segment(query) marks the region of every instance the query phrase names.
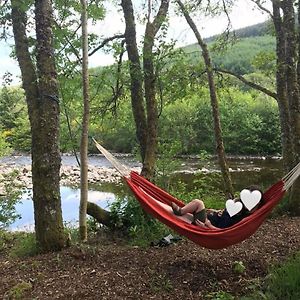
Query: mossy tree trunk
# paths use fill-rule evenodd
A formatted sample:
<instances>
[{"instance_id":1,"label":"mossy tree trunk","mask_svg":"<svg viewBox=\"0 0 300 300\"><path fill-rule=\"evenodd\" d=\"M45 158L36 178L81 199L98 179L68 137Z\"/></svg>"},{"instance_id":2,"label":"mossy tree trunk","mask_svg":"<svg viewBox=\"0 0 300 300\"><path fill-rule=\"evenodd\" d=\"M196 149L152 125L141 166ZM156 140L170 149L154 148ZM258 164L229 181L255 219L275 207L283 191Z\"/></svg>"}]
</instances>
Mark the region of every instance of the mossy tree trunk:
<instances>
[{"instance_id":1,"label":"mossy tree trunk","mask_svg":"<svg viewBox=\"0 0 300 300\"><path fill-rule=\"evenodd\" d=\"M36 31L36 67L30 55L28 39L26 35L26 25L27 23L25 7L20 1L12 0L12 19L15 44L16 54L21 70L23 85L25 92L31 128L32 140L32 173L35 228L37 242L40 250L44 252L62 249L65 245L66 241L62 219L60 191L60 171L61 159L59 149L59 98L57 76L55 67L54 54L52 35L52 12L51 1L47 0L35 0L35 7Z\"/></svg>"},{"instance_id":2,"label":"mossy tree trunk","mask_svg":"<svg viewBox=\"0 0 300 300\"><path fill-rule=\"evenodd\" d=\"M277 96L281 120L282 134L282 140L283 160L286 171L292 168L300 159L300 78L299 80L300 61L298 55L300 53L299 32L296 31L296 17L294 1L289 0L285 1L272 1L272 7L273 11L272 16L276 37L276 45L277 63L276 78ZM296 215L300 215L300 180L299 177L292 187L287 207L291 214ZM300 6L298 2L298 15Z\"/></svg>"},{"instance_id":3,"label":"mossy tree trunk","mask_svg":"<svg viewBox=\"0 0 300 300\"><path fill-rule=\"evenodd\" d=\"M293 145L291 129L291 120L287 95L286 72L287 66L285 62L285 50L286 34L283 23L281 17L279 4L275 2L273 4L273 19L276 36L276 80L277 102L278 104L281 129L282 153L284 166L285 170L288 170L293 163Z\"/></svg>"},{"instance_id":4,"label":"mossy tree trunk","mask_svg":"<svg viewBox=\"0 0 300 300\"><path fill-rule=\"evenodd\" d=\"M140 146L140 150L142 163L144 163L147 144L147 129L146 114L144 105L143 92L143 78L138 49L136 39L136 29L135 20L132 2L131 0L122 0L121 5L123 10L125 21L126 26L125 31L125 35L126 47L129 60L130 83L131 97L131 102L133 113L134 118L136 126L136 135Z\"/></svg>"},{"instance_id":5,"label":"mossy tree trunk","mask_svg":"<svg viewBox=\"0 0 300 300\"><path fill-rule=\"evenodd\" d=\"M156 75L154 69L154 58L153 49L156 36L164 21L165 21L169 5L169 0L162 0L157 14L152 22L150 19L150 7L149 9L144 38L143 55L144 82L146 106L147 110L147 144L145 156L145 160L143 166L142 175L146 177L151 178L154 174L154 169L156 160L156 156L158 140L158 112L156 96Z\"/></svg>"},{"instance_id":6,"label":"mossy tree trunk","mask_svg":"<svg viewBox=\"0 0 300 300\"><path fill-rule=\"evenodd\" d=\"M150 21L150 8L149 10L144 39L143 54L143 73L141 67L139 54L136 39L135 19L132 2L131 0L122 0L121 4L123 11L126 25L125 34L126 47L130 64L131 90L132 108L136 126L137 137L140 145L142 162L143 164L142 175L149 179L153 178L156 159L158 128L158 119L156 95L156 77L153 65L153 48L155 37L166 18L170 0L161 0L161 4L153 21ZM143 83L145 90L143 92Z\"/></svg>"}]
</instances>

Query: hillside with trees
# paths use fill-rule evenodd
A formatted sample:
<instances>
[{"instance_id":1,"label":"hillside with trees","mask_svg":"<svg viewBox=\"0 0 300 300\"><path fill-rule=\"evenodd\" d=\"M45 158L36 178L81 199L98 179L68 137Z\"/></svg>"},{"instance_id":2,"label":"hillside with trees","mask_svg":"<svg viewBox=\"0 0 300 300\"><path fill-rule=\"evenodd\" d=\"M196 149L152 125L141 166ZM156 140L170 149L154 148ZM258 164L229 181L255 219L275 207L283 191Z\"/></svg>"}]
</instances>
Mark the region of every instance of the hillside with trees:
<instances>
[{"instance_id":1,"label":"hillside with trees","mask_svg":"<svg viewBox=\"0 0 300 300\"><path fill-rule=\"evenodd\" d=\"M160 133L162 140L181 144L178 154L197 154L201 149L213 154L213 144L211 138L212 129L210 121L208 97L204 80L201 76L201 61L199 64L199 45L190 45L174 51L173 57L169 59L165 77L160 79L166 88L161 96L163 101L164 109L160 118ZM219 82L219 92L221 96L221 108L227 152L233 154L264 155L276 155L280 153L280 141L275 138L278 134L278 116L276 116L276 103L272 100L265 101L265 96L252 90L235 79L221 78ZM129 104L127 99L128 91L124 90L120 103L105 103L111 100L111 87L116 79L111 75L115 73L117 66L93 68L91 72L95 78L102 78L103 89L101 95L94 96L91 112L91 134L96 137L100 137L105 146L113 151L126 153L133 152L136 146L133 132L134 126ZM274 72L275 54L274 50L275 44L274 37L267 35L261 36L241 38L224 52L213 51L212 56L215 67L225 69L263 83L270 87L274 84L267 75ZM0 96L0 103L5 111L9 111L10 115L2 115L2 126L5 137L6 146L18 151L30 151L30 144L29 125L26 114L21 119L17 115L18 111L25 113L21 90L17 99L13 89L8 86L2 89ZM78 149L80 133L79 119L80 96L76 94L78 86L78 79L62 79L61 84L63 98L62 107L60 148L64 152L71 152L74 146ZM254 120L239 120L235 125L228 118L234 118L244 108L249 111L248 116ZM254 139L258 144L242 145L234 142L244 135L249 136L254 133ZM91 95L95 95L99 85L92 77L91 84ZM185 107L181 113L182 121L178 120L173 111L181 107ZM182 141L180 124L186 124L181 128L188 128ZM10 105L19 105L19 109L5 109ZM231 115L226 114L226 107L231 104ZM264 57L273 58L262 66ZM196 78L191 86L188 78ZM64 89L64 84L68 84L68 90ZM124 80L129 75L124 72ZM68 103L69 99L74 99L73 103ZM246 121L248 126L240 126ZM247 131L239 132L243 128ZM200 118L203 122L199 125ZM71 125L71 135L69 130Z\"/></svg>"}]
</instances>

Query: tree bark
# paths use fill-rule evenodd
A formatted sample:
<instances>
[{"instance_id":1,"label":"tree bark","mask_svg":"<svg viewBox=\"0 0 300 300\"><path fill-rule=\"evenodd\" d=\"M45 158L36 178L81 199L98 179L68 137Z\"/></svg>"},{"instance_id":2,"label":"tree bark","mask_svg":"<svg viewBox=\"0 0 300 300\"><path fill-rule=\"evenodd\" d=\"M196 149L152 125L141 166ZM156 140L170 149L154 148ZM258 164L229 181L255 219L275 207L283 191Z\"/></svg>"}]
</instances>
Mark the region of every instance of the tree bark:
<instances>
[{"instance_id":1,"label":"tree bark","mask_svg":"<svg viewBox=\"0 0 300 300\"><path fill-rule=\"evenodd\" d=\"M223 177L225 192L233 194L233 190L232 183L226 159L221 126L218 101L214 80L213 69L210 56L209 51L206 44L203 40L194 22L190 16L184 5L180 0L176 0L187 22L194 33L199 45L202 50L202 55L205 63L210 93L212 112L213 114L216 149L218 155L219 163Z\"/></svg>"},{"instance_id":2,"label":"tree bark","mask_svg":"<svg viewBox=\"0 0 300 300\"><path fill-rule=\"evenodd\" d=\"M153 178L156 158L157 140L158 116L156 98L156 81L153 64L153 48L155 36L163 23L167 14L169 5L169 0L162 0L157 14L153 22L150 22L150 14L149 14L145 32L143 52L143 60L144 74L142 74L139 55L136 40L136 33L133 6L131 0L122 0L121 4L123 11L126 25L125 34L126 47L130 64L131 90L131 96L133 113L135 121L138 141L140 145L143 167L141 172L143 176L149 179ZM146 107L146 113L145 108L143 92L143 78L144 80Z\"/></svg>"},{"instance_id":3,"label":"tree bark","mask_svg":"<svg viewBox=\"0 0 300 300\"><path fill-rule=\"evenodd\" d=\"M154 70L153 53L153 49L155 37L164 21L165 21L168 10L169 4L169 0L162 0L160 7L156 16L152 23L149 17L146 26L144 41L143 52L144 81L146 105L147 109L147 145L145 155L145 159L142 170L141 174L145 177L149 179L153 177L156 159L158 132L158 112L156 96L156 76ZM150 17L150 11L149 14Z\"/></svg>"},{"instance_id":4,"label":"tree bark","mask_svg":"<svg viewBox=\"0 0 300 300\"><path fill-rule=\"evenodd\" d=\"M63 229L60 192L60 170L61 160L59 148L59 116L60 112L59 103L59 95L57 77L54 55L52 27L53 14L50 0L36 0L35 6L37 49L37 64L39 88L39 97L37 105L39 110L39 118L38 123L34 123L32 130L32 156L33 164L32 168L33 190L33 195L35 211L35 219L37 239L44 250L59 250L64 246L66 238Z\"/></svg>"},{"instance_id":5,"label":"tree bark","mask_svg":"<svg viewBox=\"0 0 300 300\"><path fill-rule=\"evenodd\" d=\"M91 202L88 202L87 205L87 213L94 218L101 224L106 225L104 226L110 227L114 226L111 216L109 212L103 209L96 204Z\"/></svg>"},{"instance_id":6,"label":"tree bark","mask_svg":"<svg viewBox=\"0 0 300 300\"><path fill-rule=\"evenodd\" d=\"M83 110L82 127L81 137L80 154L80 172L81 176L80 185L80 196L79 219L79 228L80 238L83 242L87 241L87 227L86 216L87 212L88 192L88 138L89 116L90 109L89 104L89 83L88 60L88 44L87 21L87 5L86 0L81 0L82 12L81 18L82 26L82 52L83 56L82 61L82 73L83 95L83 102L84 106Z\"/></svg>"},{"instance_id":7,"label":"tree bark","mask_svg":"<svg viewBox=\"0 0 300 300\"><path fill-rule=\"evenodd\" d=\"M275 29L276 39L277 68L276 73L276 82L282 134L282 150L284 166L286 171L292 168L299 161L300 155L300 107L299 102L300 100L298 71L299 59L298 55L299 51L299 40L295 30L296 27L294 5L292 0L284 1L273 1L273 20ZM300 215L300 203L299 199L300 187L300 181L298 178L293 186L288 200L287 209L294 215Z\"/></svg>"},{"instance_id":8,"label":"tree bark","mask_svg":"<svg viewBox=\"0 0 300 300\"><path fill-rule=\"evenodd\" d=\"M121 4L123 11L126 25L125 34L126 47L128 55L129 61L129 68L131 80L131 84L130 88L131 92L131 99L133 114L136 126L136 131L137 139L139 143L142 163L144 164L147 145L147 126L146 115L143 100L144 102L143 93L143 79L140 61L136 39L136 30L134 14L132 2L131 0L122 0Z\"/></svg>"},{"instance_id":9,"label":"tree bark","mask_svg":"<svg viewBox=\"0 0 300 300\"><path fill-rule=\"evenodd\" d=\"M296 32L296 22L293 1L284 1L283 4L284 21L287 29L286 40L286 57L287 73L286 77L289 103L289 108L291 121L291 125L293 148L294 153L293 158L293 164L289 167L293 167L299 161L300 155L300 97L298 81L297 68L297 61L299 61L298 53L298 49L300 46L298 43L298 38Z\"/></svg>"},{"instance_id":10,"label":"tree bark","mask_svg":"<svg viewBox=\"0 0 300 300\"><path fill-rule=\"evenodd\" d=\"M35 66L31 58L29 51L29 44L28 39L26 33L26 27L27 21L26 12L23 10L21 8L18 0L11 0L12 12L11 16L12 18L13 31L15 44L15 49L18 62L20 67L22 79L22 83L25 93L28 110L29 118L32 127L34 120L38 120L38 108L36 105L38 97L38 93L37 76Z\"/></svg>"},{"instance_id":11,"label":"tree bark","mask_svg":"<svg viewBox=\"0 0 300 300\"><path fill-rule=\"evenodd\" d=\"M282 143L282 149L283 161L285 170L289 170L293 162L293 146L291 128L291 120L289 108L288 97L288 91L286 73L287 75L286 52L286 30L280 12L280 3L277 1L273 1L273 19L276 36L276 55L277 59L276 66L276 85L278 100L279 113L282 133L281 137Z\"/></svg>"},{"instance_id":12,"label":"tree bark","mask_svg":"<svg viewBox=\"0 0 300 300\"><path fill-rule=\"evenodd\" d=\"M28 40L26 34L26 13L24 10L24 6L20 6L20 2L16 0L12 0L12 18L16 52L17 57L21 70L23 85L25 92L31 128L32 138L32 173L35 228L37 243L42 252L57 250L61 249L65 246L66 238L63 228L60 193L60 169L61 159L59 149L59 98L57 78L52 41L52 8L49 0L35 0L36 34L37 45L36 50L37 73L29 53Z\"/></svg>"}]
</instances>

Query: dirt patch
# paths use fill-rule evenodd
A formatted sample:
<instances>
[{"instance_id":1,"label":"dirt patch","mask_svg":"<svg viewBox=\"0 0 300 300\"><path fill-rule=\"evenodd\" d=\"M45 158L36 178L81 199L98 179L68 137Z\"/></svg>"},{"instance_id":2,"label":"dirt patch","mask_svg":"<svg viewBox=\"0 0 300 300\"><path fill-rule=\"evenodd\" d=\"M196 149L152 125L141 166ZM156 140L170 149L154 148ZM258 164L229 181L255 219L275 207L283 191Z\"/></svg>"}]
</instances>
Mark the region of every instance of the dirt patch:
<instances>
[{"instance_id":1,"label":"dirt patch","mask_svg":"<svg viewBox=\"0 0 300 300\"><path fill-rule=\"evenodd\" d=\"M251 238L237 245L221 250L210 250L200 247L185 239L175 244L162 248L143 248L126 246L98 239L91 244L81 248L75 246L60 252L47 254L24 259L13 259L0 252L0 297L5 299L10 291L19 284L26 283L27 289L23 291L23 299L190 299L204 299L207 294L221 290L226 291L238 297L247 293L250 286L258 278L263 278L271 265L285 260L294 253L300 250L300 218L281 217L283 218L267 220ZM241 261L246 270L241 274L235 273L232 267L234 261Z\"/></svg>"}]
</instances>

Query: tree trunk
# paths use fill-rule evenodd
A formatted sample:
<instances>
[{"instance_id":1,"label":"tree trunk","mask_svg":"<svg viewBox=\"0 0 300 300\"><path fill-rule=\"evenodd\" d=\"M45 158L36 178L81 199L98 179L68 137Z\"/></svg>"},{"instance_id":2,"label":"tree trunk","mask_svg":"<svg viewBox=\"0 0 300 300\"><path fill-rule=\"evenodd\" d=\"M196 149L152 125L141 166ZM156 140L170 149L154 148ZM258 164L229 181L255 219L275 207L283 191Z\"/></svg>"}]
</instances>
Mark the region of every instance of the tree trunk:
<instances>
[{"instance_id":1,"label":"tree trunk","mask_svg":"<svg viewBox=\"0 0 300 300\"><path fill-rule=\"evenodd\" d=\"M155 77L153 65L153 52L154 39L157 33L165 19L168 10L169 0L162 0L157 15L152 23L148 20L145 33L143 52L143 58L144 74L142 74L139 55L136 40L136 35L134 13L131 0L122 0L121 4L123 11L126 25L125 34L126 47L130 64L131 90L131 96L133 113L135 121L137 133L137 137L140 145L142 162L143 164L142 175L149 179L153 177L156 158L158 118L156 98L155 95ZM147 118L145 113L143 91L143 77L144 80Z\"/></svg>"},{"instance_id":2,"label":"tree trunk","mask_svg":"<svg viewBox=\"0 0 300 300\"><path fill-rule=\"evenodd\" d=\"M28 40L26 34L26 13L20 5L20 1L12 0L12 14L13 28L17 58L21 69L22 79L27 102L32 136L32 173L35 228L37 243L41 251L45 252L62 249L65 245L66 239L63 228L60 193L60 165L61 161L59 149L59 96L52 41L52 8L49 0L36 0L35 5L36 27L36 37L37 41L36 56L38 76L36 75L35 68L30 56L28 45Z\"/></svg>"},{"instance_id":3,"label":"tree trunk","mask_svg":"<svg viewBox=\"0 0 300 300\"><path fill-rule=\"evenodd\" d=\"M280 8L277 2L273 1L273 19L276 35L276 53L277 59L276 80L277 98L281 128L282 152L284 168L287 172L290 168L292 163L293 151L293 146L291 132L291 127L289 107L287 95L286 72L287 67L285 61L286 57L285 51L286 35L284 27L282 23L280 12Z\"/></svg>"},{"instance_id":4,"label":"tree trunk","mask_svg":"<svg viewBox=\"0 0 300 300\"><path fill-rule=\"evenodd\" d=\"M299 62L298 52L298 48L300 48L296 31L296 22L293 1L286 1L283 7L285 25L287 29L286 41L286 53L287 75L287 86L288 92L289 106L291 121L291 129L294 153L293 158L293 164L289 167L293 167L299 161L300 155L300 97L298 81L297 66L297 59Z\"/></svg>"},{"instance_id":5,"label":"tree trunk","mask_svg":"<svg viewBox=\"0 0 300 300\"><path fill-rule=\"evenodd\" d=\"M83 101L84 107L83 111L82 128L81 138L80 153L80 169L81 173L80 188L80 197L79 220L79 226L80 238L83 242L87 241L87 226L86 219L88 196L88 137L89 115L89 83L88 60L88 44L87 21L87 5L86 0L81 0L82 10L82 14L81 18L82 24L82 51L83 55L82 62L82 72L83 94Z\"/></svg>"},{"instance_id":6,"label":"tree trunk","mask_svg":"<svg viewBox=\"0 0 300 300\"><path fill-rule=\"evenodd\" d=\"M287 78L287 83L289 106L291 125L291 133L293 145L293 151L294 151L292 159L293 164L289 166L291 168L300 161L300 105L299 80L297 70L299 62L299 58L298 55L300 46L298 42L298 37L296 31L296 21L293 1L283 1L282 8L284 16L284 21L286 29L286 50ZM300 179L298 178L293 185L291 191L288 204L290 212L294 215L300 215Z\"/></svg>"},{"instance_id":7,"label":"tree trunk","mask_svg":"<svg viewBox=\"0 0 300 300\"><path fill-rule=\"evenodd\" d=\"M135 21L132 2L131 0L122 0L121 3L124 15L126 27L125 32L125 37L127 53L128 53L131 82L130 91L131 89L131 98L133 114L136 126L136 131L137 139L139 143L142 162L144 164L147 145L147 128L146 115L144 106L143 101L143 78L141 69L140 60L136 40L136 36Z\"/></svg>"},{"instance_id":8,"label":"tree trunk","mask_svg":"<svg viewBox=\"0 0 300 300\"><path fill-rule=\"evenodd\" d=\"M21 9L20 2L17 0L11 0L12 10L12 15L11 13L12 20L13 30L15 45L15 49L18 62L20 67L22 79L23 88L25 92L26 99L31 127L33 126L34 120L38 120L38 109L37 105L38 93L37 77L35 67L30 55L29 50L29 44L28 39L26 35L26 28L27 20L25 11Z\"/></svg>"},{"instance_id":9,"label":"tree trunk","mask_svg":"<svg viewBox=\"0 0 300 300\"><path fill-rule=\"evenodd\" d=\"M273 1L273 20L275 28L276 38L277 69L276 76L276 82L280 115L282 134L282 147L284 167L286 171L292 168L299 161L300 149L300 128L299 81L298 74L299 66L299 41L295 29L295 14L292 0L286 1ZM300 203L299 199L300 187L300 181L298 178L293 186L288 201L287 207L291 214L296 215L300 215Z\"/></svg>"},{"instance_id":10,"label":"tree trunk","mask_svg":"<svg viewBox=\"0 0 300 300\"><path fill-rule=\"evenodd\" d=\"M51 1L47 0L36 0L35 5L37 49L37 64L39 88L38 111L39 115L38 122L34 122L32 130L32 161L33 196L35 211L35 220L37 240L44 250L61 249L65 243L65 237L63 229L60 192L60 170L61 160L59 148L59 97L57 77L54 55L52 29L52 12Z\"/></svg>"},{"instance_id":11,"label":"tree trunk","mask_svg":"<svg viewBox=\"0 0 300 300\"><path fill-rule=\"evenodd\" d=\"M88 202L87 205L87 213L94 218L101 224L102 224L108 227L113 227L114 225L114 224L111 217L109 212L103 209L96 204L91 202Z\"/></svg>"},{"instance_id":12,"label":"tree trunk","mask_svg":"<svg viewBox=\"0 0 300 300\"><path fill-rule=\"evenodd\" d=\"M297 98L294 103L291 107L294 118L295 125L294 130L295 153L295 158L296 162L300 162L300 97ZM298 178L292 187L290 198L289 200L291 204L291 210L295 215L300 216L300 178ZM298 17L297 30L298 34L296 38L297 44L298 49L297 50L298 57L297 66L297 73L298 93L300 88L300 30L300 1L298 1L297 6L297 13Z\"/></svg>"},{"instance_id":13,"label":"tree trunk","mask_svg":"<svg viewBox=\"0 0 300 300\"><path fill-rule=\"evenodd\" d=\"M156 76L154 70L153 53L153 49L155 37L161 26L165 20L168 10L169 4L169 0L162 0L159 10L153 22L150 22L149 17L146 26L144 41L143 54L144 80L145 94L147 112L147 145L143 167L141 174L145 177L149 179L153 177L154 173L156 158L158 132L158 113L156 97Z\"/></svg>"},{"instance_id":14,"label":"tree trunk","mask_svg":"<svg viewBox=\"0 0 300 300\"><path fill-rule=\"evenodd\" d=\"M226 161L225 150L223 141L221 125L220 118L218 100L214 80L213 71L213 67L211 61L210 55L206 44L203 40L195 24L189 14L184 5L180 0L176 0L181 10L184 15L187 22L193 31L200 47L201 47L202 51L202 55L205 63L210 93L211 103L214 122L214 130L215 134L216 150L218 155L219 163L223 177L225 192L233 194L233 188L228 166Z\"/></svg>"},{"instance_id":15,"label":"tree trunk","mask_svg":"<svg viewBox=\"0 0 300 300\"><path fill-rule=\"evenodd\" d=\"M298 0L297 5L297 14L298 18L297 27L296 25L297 30L296 30L298 33L297 37L298 53L297 70L298 86L300 87L300 56L300 25L300 14L299 16L300 8L300 1Z\"/></svg>"}]
</instances>

